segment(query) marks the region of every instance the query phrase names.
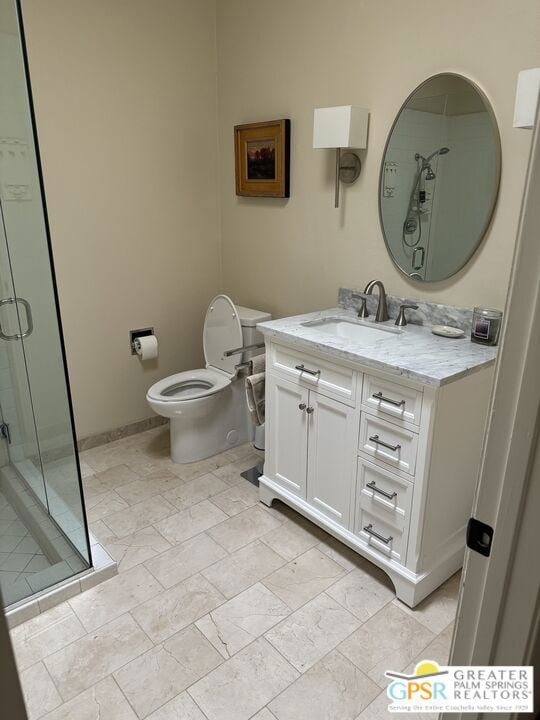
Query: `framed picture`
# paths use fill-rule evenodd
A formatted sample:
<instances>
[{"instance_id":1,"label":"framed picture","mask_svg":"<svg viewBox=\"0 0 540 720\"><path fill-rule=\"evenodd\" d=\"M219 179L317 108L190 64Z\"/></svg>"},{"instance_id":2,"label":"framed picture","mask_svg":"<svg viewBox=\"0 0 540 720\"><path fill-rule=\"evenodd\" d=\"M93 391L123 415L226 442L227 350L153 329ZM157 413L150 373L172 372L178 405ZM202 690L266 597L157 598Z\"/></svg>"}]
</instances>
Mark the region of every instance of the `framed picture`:
<instances>
[{"instance_id":1,"label":"framed picture","mask_svg":"<svg viewBox=\"0 0 540 720\"><path fill-rule=\"evenodd\" d=\"M290 132L290 120L286 119L273 121L240 125L234 127L235 144L236 195L244 196L289 198Z\"/></svg>"}]
</instances>

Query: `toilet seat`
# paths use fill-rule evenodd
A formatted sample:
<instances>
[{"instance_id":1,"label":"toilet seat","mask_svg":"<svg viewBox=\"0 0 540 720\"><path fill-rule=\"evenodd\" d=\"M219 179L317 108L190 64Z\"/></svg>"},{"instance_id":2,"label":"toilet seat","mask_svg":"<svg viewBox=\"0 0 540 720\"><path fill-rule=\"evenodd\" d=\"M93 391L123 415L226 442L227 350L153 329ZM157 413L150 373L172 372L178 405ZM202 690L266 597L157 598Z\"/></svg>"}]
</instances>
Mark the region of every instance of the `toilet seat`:
<instances>
[{"instance_id":1,"label":"toilet seat","mask_svg":"<svg viewBox=\"0 0 540 720\"><path fill-rule=\"evenodd\" d=\"M211 396L228 387L236 376L236 366L239 356L225 356L223 352L242 346L242 330L236 307L227 295L218 295L211 301L206 314L203 332L203 345L206 364L206 368L183 372L172 375L154 384L147 393L147 399L159 403L179 404Z\"/></svg>"},{"instance_id":2,"label":"toilet seat","mask_svg":"<svg viewBox=\"0 0 540 720\"><path fill-rule=\"evenodd\" d=\"M195 370L180 372L155 383L149 390L147 394L148 399L160 402L176 403L194 400L212 395L221 391L231 384L231 378L218 370L205 368Z\"/></svg>"}]
</instances>

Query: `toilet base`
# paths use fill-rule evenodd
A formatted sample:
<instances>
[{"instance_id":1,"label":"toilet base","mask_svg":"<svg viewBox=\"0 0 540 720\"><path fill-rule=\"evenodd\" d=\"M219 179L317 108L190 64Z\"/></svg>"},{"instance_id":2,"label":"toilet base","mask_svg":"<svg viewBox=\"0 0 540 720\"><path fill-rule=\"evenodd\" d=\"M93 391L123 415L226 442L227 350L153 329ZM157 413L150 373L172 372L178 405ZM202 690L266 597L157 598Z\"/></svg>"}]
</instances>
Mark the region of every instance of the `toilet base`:
<instances>
[{"instance_id":1,"label":"toilet base","mask_svg":"<svg viewBox=\"0 0 540 720\"><path fill-rule=\"evenodd\" d=\"M248 442L248 434L249 428L243 380L237 380L232 382L230 386L213 398L211 411L202 413L197 417L171 417L170 422L170 437L171 459L174 463L183 464L196 462L213 456L226 450Z\"/></svg>"}]
</instances>

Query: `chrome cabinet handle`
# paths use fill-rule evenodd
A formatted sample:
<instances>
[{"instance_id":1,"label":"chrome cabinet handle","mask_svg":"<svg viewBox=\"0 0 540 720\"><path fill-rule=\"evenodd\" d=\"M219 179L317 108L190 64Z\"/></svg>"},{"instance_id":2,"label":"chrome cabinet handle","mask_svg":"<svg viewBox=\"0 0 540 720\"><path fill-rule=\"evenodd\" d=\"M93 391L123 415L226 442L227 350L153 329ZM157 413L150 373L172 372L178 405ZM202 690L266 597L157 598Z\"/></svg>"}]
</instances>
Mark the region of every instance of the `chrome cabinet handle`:
<instances>
[{"instance_id":1,"label":"chrome cabinet handle","mask_svg":"<svg viewBox=\"0 0 540 720\"><path fill-rule=\"evenodd\" d=\"M300 403L298 406L301 411L304 411L306 408L307 407L305 403Z\"/></svg>"},{"instance_id":2,"label":"chrome cabinet handle","mask_svg":"<svg viewBox=\"0 0 540 720\"><path fill-rule=\"evenodd\" d=\"M390 500L392 500L397 497L397 492L389 493L378 487L376 485L375 481L370 481L372 482L367 483L366 487L370 488L370 489L379 494Z\"/></svg>"},{"instance_id":3,"label":"chrome cabinet handle","mask_svg":"<svg viewBox=\"0 0 540 720\"><path fill-rule=\"evenodd\" d=\"M402 448L400 444L392 445L381 440L380 440L378 435L374 435L369 437L369 440L377 444L382 446L395 452L396 451Z\"/></svg>"},{"instance_id":4,"label":"chrome cabinet handle","mask_svg":"<svg viewBox=\"0 0 540 720\"><path fill-rule=\"evenodd\" d=\"M378 400L383 401L398 407L404 406L406 402L404 399L399 401L391 399L385 396L380 391L373 394L372 397Z\"/></svg>"},{"instance_id":5,"label":"chrome cabinet handle","mask_svg":"<svg viewBox=\"0 0 540 720\"><path fill-rule=\"evenodd\" d=\"M393 540L393 536L389 536L386 538L378 533L372 529L373 527L371 523L368 525L363 527L363 530L372 536L384 543L388 545Z\"/></svg>"},{"instance_id":6,"label":"chrome cabinet handle","mask_svg":"<svg viewBox=\"0 0 540 720\"><path fill-rule=\"evenodd\" d=\"M298 364L300 365L295 365L295 369L299 370L298 371L306 373L313 376L320 376L321 371L319 370L312 370L305 367L304 364Z\"/></svg>"},{"instance_id":7,"label":"chrome cabinet handle","mask_svg":"<svg viewBox=\"0 0 540 720\"><path fill-rule=\"evenodd\" d=\"M0 308L7 304L14 304L21 303L25 308L27 323L27 328L25 332L12 334L8 334L4 333L0 323L0 338L6 340L19 340L29 336L33 331L33 321L31 307L28 301L23 298L9 297L0 300Z\"/></svg>"},{"instance_id":8,"label":"chrome cabinet handle","mask_svg":"<svg viewBox=\"0 0 540 720\"><path fill-rule=\"evenodd\" d=\"M310 406L311 407L308 407L306 411L308 415L309 414L312 414L314 412L314 408Z\"/></svg>"}]
</instances>

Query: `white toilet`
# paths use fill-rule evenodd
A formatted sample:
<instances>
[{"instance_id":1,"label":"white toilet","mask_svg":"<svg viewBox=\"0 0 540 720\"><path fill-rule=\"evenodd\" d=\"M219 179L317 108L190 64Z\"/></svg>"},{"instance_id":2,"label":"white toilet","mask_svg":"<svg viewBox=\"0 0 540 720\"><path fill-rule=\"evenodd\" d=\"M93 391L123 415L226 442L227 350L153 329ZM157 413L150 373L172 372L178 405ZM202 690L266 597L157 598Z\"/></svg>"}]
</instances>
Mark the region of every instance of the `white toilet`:
<instances>
[{"instance_id":1,"label":"white toilet","mask_svg":"<svg viewBox=\"0 0 540 720\"><path fill-rule=\"evenodd\" d=\"M246 404L244 376L238 378L237 366L251 357L264 352L264 348L254 351L235 354L229 357L224 356L225 351L263 342L263 337L256 329L256 323L272 319L270 314L235 305L227 295L218 295L211 302L206 314L203 333L203 344L206 367L173 375L155 383L147 392L147 401L154 412L170 419L171 459L176 463L190 463L212 456L232 447L245 443L252 437L253 431Z\"/></svg>"}]
</instances>

